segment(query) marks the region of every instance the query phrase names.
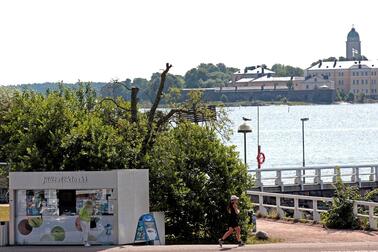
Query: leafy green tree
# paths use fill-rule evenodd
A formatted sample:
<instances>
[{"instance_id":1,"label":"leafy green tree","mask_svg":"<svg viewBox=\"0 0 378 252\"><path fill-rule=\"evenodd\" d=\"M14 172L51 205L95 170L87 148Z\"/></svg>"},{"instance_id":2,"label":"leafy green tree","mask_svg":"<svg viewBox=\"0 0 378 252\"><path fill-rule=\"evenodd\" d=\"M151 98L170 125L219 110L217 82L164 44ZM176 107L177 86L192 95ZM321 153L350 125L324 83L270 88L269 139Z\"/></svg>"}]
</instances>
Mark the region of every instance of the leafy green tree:
<instances>
[{"instance_id":1,"label":"leafy green tree","mask_svg":"<svg viewBox=\"0 0 378 252\"><path fill-rule=\"evenodd\" d=\"M275 64L274 64L271 69L271 70L275 72L275 75L279 77L294 76L303 76L304 74L304 70L298 67L293 67L289 65Z\"/></svg>"},{"instance_id":2,"label":"leafy green tree","mask_svg":"<svg viewBox=\"0 0 378 252\"><path fill-rule=\"evenodd\" d=\"M353 102L355 98L355 95L351 92L349 92L346 98L346 101L351 102Z\"/></svg>"},{"instance_id":3,"label":"leafy green tree","mask_svg":"<svg viewBox=\"0 0 378 252\"><path fill-rule=\"evenodd\" d=\"M337 89L339 90L336 90L336 101L345 101L347 99L346 95L342 89L341 90Z\"/></svg>"},{"instance_id":4,"label":"leafy green tree","mask_svg":"<svg viewBox=\"0 0 378 252\"><path fill-rule=\"evenodd\" d=\"M119 134L124 131L121 126L127 127L124 121L129 121L119 115L119 109L113 104L96 104L95 92L87 87L83 87L78 90L72 91L63 88L59 91L51 92L46 96L28 91L21 93L15 93L12 99L12 104L8 112L0 117L3 123L0 127L1 154L7 161L11 163L14 170L37 171L78 170L92 170L125 168L128 163L125 161L135 156L135 151L127 147L138 134L131 133L127 135ZM122 105L127 109L127 104Z\"/></svg>"},{"instance_id":5,"label":"leafy green tree","mask_svg":"<svg viewBox=\"0 0 378 252\"><path fill-rule=\"evenodd\" d=\"M247 172L246 168L239 159L233 147L228 147L222 144L213 130L190 123L184 122L172 130L160 135L153 150L148 159L151 175L151 189L153 210L164 210L167 218L166 227L167 233L172 234L169 238L173 241L216 241L227 228L227 220L228 216L226 209L231 194L241 195L241 220L245 237L248 231L246 210L251 208L248 197L245 192L252 184L251 179Z\"/></svg>"},{"instance_id":6,"label":"leafy green tree","mask_svg":"<svg viewBox=\"0 0 378 252\"><path fill-rule=\"evenodd\" d=\"M187 71L184 77L185 81L185 87L190 88L207 88L211 87L224 86L228 84L232 77L232 74L238 70L238 69L230 67L226 67L223 63L219 63L215 65L210 63L206 64L202 63L197 67Z\"/></svg>"},{"instance_id":7,"label":"leafy green tree","mask_svg":"<svg viewBox=\"0 0 378 252\"><path fill-rule=\"evenodd\" d=\"M51 91L44 95L30 91L16 92L11 96L9 106L0 106L0 142L0 156L12 165L12 170L23 171L61 171L84 170L101 170L135 168L149 169L150 175L151 209L156 210L167 211L167 233L174 242L182 240L193 242L200 240L207 241L215 241L225 229L227 223L226 206L231 194L241 195L241 207L242 211L241 222L244 228L244 238L247 231L247 218L245 210L250 208L250 200L244 192L251 186L251 179L234 148L226 146L219 137L218 132L228 133L227 121L221 113L214 116L201 101L201 92L191 92L190 100L167 111L159 111L158 107L169 87L165 87L165 81L169 79L168 71L172 66L167 63L165 71L160 75L153 104L149 111L139 111L137 121L132 120L130 103L119 97L99 98L89 85L80 84L79 89L67 89L62 86L56 91ZM182 117L182 113L197 113L209 118L207 122L195 124ZM173 77L172 86L180 86L180 81Z\"/></svg>"},{"instance_id":8,"label":"leafy green tree","mask_svg":"<svg viewBox=\"0 0 378 252\"><path fill-rule=\"evenodd\" d=\"M155 73L151 76L151 80L149 81L149 85L146 90L141 91L146 94L148 98L151 103L154 101L160 82L160 73ZM172 88L180 88L180 89L184 87L185 81L182 76L178 75L167 74L166 81L163 90L163 92L167 92Z\"/></svg>"}]
</instances>

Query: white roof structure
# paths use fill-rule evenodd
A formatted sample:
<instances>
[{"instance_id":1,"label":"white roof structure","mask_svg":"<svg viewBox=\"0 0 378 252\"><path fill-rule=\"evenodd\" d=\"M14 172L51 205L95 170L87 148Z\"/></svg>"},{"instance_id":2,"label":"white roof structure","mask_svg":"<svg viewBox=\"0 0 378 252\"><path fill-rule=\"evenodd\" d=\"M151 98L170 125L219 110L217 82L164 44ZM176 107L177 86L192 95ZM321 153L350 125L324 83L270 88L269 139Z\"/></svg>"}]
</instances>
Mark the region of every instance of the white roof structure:
<instances>
[{"instance_id":1,"label":"white roof structure","mask_svg":"<svg viewBox=\"0 0 378 252\"><path fill-rule=\"evenodd\" d=\"M253 81L255 78L243 78L237 81L235 82L238 83L244 83Z\"/></svg>"},{"instance_id":2,"label":"white roof structure","mask_svg":"<svg viewBox=\"0 0 378 252\"><path fill-rule=\"evenodd\" d=\"M275 72L270 70L266 68L263 71L262 67L258 67L252 70L248 69L247 72L245 72L241 70L238 70L240 71L234 73L235 75L242 74L253 74L257 75L258 74L262 74L264 71L264 74L274 74Z\"/></svg>"},{"instance_id":3,"label":"white roof structure","mask_svg":"<svg viewBox=\"0 0 378 252\"><path fill-rule=\"evenodd\" d=\"M285 81L286 82L292 80L292 81L297 80L304 80L304 77L274 77L262 76L264 77L257 78L252 81L253 82L272 82L277 81L277 82L281 81Z\"/></svg>"},{"instance_id":4,"label":"white roof structure","mask_svg":"<svg viewBox=\"0 0 378 252\"><path fill-rule=\"evenodd\" d=\"M317 64L313 66L308 68L307 70L332 70L343 69L358 68L360 64L364 68L378 68L378 61L376 60L366 60L362 61L336 61L335 65L335 61L323 62Z\"/></svg>"},{"instance_id":5,"label":"white roof structure","mask_svg":"<svg viewBox=\"0 0 378 252\"><path fill-rule=\"evenodd\" d=\"M271 77L264 75L266 76L264 76L257 78L243 78L237 81L236 80L236 84L244 83L263 82L287 82L291 80L295 81L299 80L298 81L304 80L304 77Z\"/></svg>"}]
</instances>

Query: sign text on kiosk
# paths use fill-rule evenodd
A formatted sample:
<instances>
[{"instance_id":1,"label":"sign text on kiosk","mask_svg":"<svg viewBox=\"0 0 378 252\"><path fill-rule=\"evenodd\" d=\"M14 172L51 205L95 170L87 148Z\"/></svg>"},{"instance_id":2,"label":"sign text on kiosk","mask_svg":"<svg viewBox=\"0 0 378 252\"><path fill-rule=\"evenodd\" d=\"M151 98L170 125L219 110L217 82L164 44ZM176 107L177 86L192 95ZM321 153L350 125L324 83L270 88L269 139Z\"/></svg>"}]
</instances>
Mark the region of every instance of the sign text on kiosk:
<instances>
[{"instance_id":1,"label":"sign text on kiosk","mask_svg":"<svg viewBox=\"0 0 378 252\"><path fill-rule=\"evenodd\" d=\"M88 183L88 177L86 176L45 176L43 177L42 178L42 184L84 184Z\"/></svg>"}]
</instances>

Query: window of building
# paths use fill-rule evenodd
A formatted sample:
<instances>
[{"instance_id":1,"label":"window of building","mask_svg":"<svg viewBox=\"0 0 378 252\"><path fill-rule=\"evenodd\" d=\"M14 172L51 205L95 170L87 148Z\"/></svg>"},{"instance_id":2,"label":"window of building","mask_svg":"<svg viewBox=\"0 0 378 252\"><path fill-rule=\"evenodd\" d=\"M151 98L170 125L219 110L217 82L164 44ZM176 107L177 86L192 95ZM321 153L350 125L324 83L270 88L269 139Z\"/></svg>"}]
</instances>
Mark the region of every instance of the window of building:
<instances>
[{"instance_id":1,"label":"window of building","mask_svg":"<svg viewBox=\"0 0 378 252\"><path fill-rule=\"evenodd\" d=\"M368 76L368 72L366 70L365 75L366 76Z\"/></svg>"},{"instance_id":2,"label":"window of building","mask_svg":"<svg viewBox=\"0 0 378 252\"><path fill-rule=\"evenodd\" d=\"M309 85L306 85L306 89L309 89Z\"/></svg>"},{"instance_id":3,"label":"window of building","mask_svg":"<svg viewBox=\"0 0 378 252\"><path fill-rule=\"evenodd\" d=\"M355 84L355 80L354 81L353 79L352 84Z\"/></svg>"},{"instance_id":4,"label":"window of building","mask_svg":"<svg viewBox=\"0 0 378 252\"><path fill-rule=\"evenodd\" d=\"M356 84L359 84L359 80L356 80Z\"/></svg>"},{"instance_id":5,"label":"window of building","mask_svg":"<svg viewBox=\"0 0 378 252\"><path fill-rule=\"evenodd\" d=\"M355 76L355 72L352 72L352 75Z\"/></svg>"},{"instance_id":6,"label":"window of building","mask_svg":"<svg viewBox=\"0 0 378 252\"><path fill-rule=\"evenodd\" d=\"M356 72L356 76L359 76L359 72Z\"/></svg>"}]
</instances>

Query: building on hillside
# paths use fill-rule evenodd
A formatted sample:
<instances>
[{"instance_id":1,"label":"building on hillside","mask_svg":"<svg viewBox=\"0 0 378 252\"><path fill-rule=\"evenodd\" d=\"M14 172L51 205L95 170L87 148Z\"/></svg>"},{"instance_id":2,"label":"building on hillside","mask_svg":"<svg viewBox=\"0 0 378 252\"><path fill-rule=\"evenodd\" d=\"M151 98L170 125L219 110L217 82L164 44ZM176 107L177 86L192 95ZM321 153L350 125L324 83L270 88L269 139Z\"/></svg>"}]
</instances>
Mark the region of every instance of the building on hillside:
<instances>
[{"instance_id":1,"label":"building on hillside","mask_svg":"<svg viewBox=\"0 0 378 252\"><path fill-rule=\"evenodd\" d=\"M315 76L308 76L302 81L298 84L297 82L294 86L294 89L297 90L306 90L325 89L335 89L334 81L328 79L321 76L313 75Z\"/></svg>"},{"instance_id":2,"label":"building on hillside","mask_svg":"<svg viewBox=\"0 0 378 252\"><path fill-rule=\"evenodd\" d=\"M349 61L350 60L360 59L362 55L361 50L361 43L360 38L358 33L353 26L350 32L349 32L347 36L346 47L346 57Z\"/></svg>"},{"instance_id":3,"label":"building on hillside","mask_svg":"<svg viewBox=\"0 0 378 252\"><path fill-rule=\"evenodd\" d=\"M235 82L240 80L243 79L254 79L259 78L266 75L273 75L276 73L264 67L260 66L254 66L252 67L247 67L243 70L245 71L240 71L240 70L236 72L232 75L232 79L230 83L232 87L233 85L234 87Z\"/></svg>"},{"instance_id":4,"label":"building on hillside","mask_svg":"<svg viewBox=\"0 0 378 252\"><path fill-rule=\"evenodd\" d=\"M310 78L318 76L326 80L330 80L334 82L334 88L337 90L342 91L346 94L350 92L356 95L357 94L362 93L368 96L378 96L377 90L378 78L377 74L378 70L378 61L367 61L344 61L322 62L321 61L317 64L305 70L305 74L306 78Z\"/></svg>"},{"instance_id":5,"label":"building on hillside","mask_svg":"<svg viewBox=\"0 0 378 252\"><path fill-rule=\"evenodd\" d=\"M276 77L268 75L266 75L259 78L252 79L248 78L240 79L242 80L236 81L236 82L234 86L241 87L261 87L261 89L269 89L273 90L280 89L288 89L292 87L293 88L301 86L303 81L304 81L304 77ZM301 90L303 90L302 87Z\"/></svg>"}]
</instances>

